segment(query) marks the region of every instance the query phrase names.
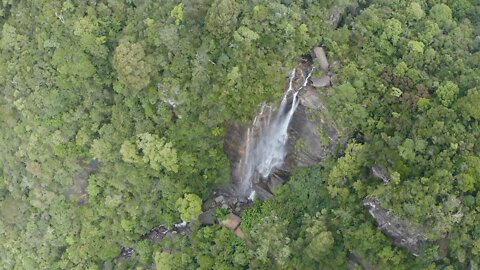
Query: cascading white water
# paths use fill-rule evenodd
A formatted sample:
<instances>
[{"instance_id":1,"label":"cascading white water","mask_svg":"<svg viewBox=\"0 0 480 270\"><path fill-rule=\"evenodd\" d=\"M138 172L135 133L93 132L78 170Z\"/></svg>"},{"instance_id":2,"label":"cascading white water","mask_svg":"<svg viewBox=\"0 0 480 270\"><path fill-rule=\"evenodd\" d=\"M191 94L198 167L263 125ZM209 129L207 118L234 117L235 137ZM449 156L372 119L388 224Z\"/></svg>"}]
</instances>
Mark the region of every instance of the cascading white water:
<instances>
[{"instance_id":1,"label":"cascading white water","mask_svg":"<svg viewBox=\"0 0 480 270\"><path fill-rule=\"evenodd\" d=\"M298 92L307 85L312 72L310 72L306 78L302 75L304 81L300 88L295 90L293 88L293 82L296 70L294 68L290 75L288 88L285 93L278 109L273 114L271 107L263 104L258 115L254 119L252 127L247 130L247 134L244 157L241 161L242 173L242 178L239 184L240 193L252 201L255 196L255 192L253 188L253 177L257 171L264 179L269 176L273 170L282 166L287 153L288 127L299 104ZM291 104L287 101L291 98Z\"/></svg>"}]
</instances>

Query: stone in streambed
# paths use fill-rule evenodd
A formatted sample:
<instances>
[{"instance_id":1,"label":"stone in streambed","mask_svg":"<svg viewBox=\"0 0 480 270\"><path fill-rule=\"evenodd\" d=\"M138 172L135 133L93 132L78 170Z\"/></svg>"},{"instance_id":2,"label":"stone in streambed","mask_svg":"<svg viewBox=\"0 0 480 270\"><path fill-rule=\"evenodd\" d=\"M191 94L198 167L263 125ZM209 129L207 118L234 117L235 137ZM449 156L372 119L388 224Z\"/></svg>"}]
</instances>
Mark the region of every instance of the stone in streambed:
<instances>
[{"instance_id":1,"label":"stone in streambed","mask_svg":"<svg viewBox=\"0 0 480 270\"><path fill-rule=\"evenodd\" d=\"M321 87L325 87L330 86L331 82L331 77L329 75L325 75L325 76L318 78L313 78L311 79L312 83L313 86L317 88Z\"/></svg>"},{"instance_id":2,"label":"stone in streambed","mask_svg":"<svg viewBox=\"0 0 480 270\"><path fill-rule=\"evenodd\" d=\"M231 230L231 231L235 231L239 226L241 221L240 217L232 213L230 214L229 214L227 218L219 223L223 226Z\"/></svg>"}]
</instances>

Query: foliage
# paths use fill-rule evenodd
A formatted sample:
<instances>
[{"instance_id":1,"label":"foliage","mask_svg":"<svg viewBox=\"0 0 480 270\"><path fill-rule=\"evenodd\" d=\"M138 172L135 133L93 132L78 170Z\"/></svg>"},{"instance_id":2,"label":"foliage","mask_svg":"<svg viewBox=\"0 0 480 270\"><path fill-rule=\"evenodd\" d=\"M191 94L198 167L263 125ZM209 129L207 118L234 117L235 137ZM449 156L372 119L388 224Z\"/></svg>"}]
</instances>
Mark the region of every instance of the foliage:
<instances>
[{"instance_id":1,"label":"foliage","mask_svg":"<svg viewBox=\"0 0 480 270\"><path fill-rule=\"evenodd\" d=\"M197 195L193 194L185 194L183 198L179 198L176 202L175 204L180 214L181 219L186 222L196 222L198 219L198 217L201 213L201 200Z\"/></svg>"},{"instance_id":2,"label":"foliage","mask_svg":"<svg viewBox=\"0 0 480 270\"><path fill-rule=\"evenodd\" d=\"M480 48L478 4L473 0L363 1L247 1L219 0L179 1L168 0L88 1L1 1L0 6L0 216L0 265L6 269L264 269L345 269L353 255L380 269L463 269L479 265L480 153L478 138L480 114ZM154 243L139 239L159 223L170 226L181 220L195 221L212 189L228 181L230 169L221 138L227 121L249 122L261 102L277 101L289 72L303 54L319 44L325 45L332 66L333 87L320 93L330 112L352 138L344 153L324 161L320 165L295 171L291 180L277 191L274 200L256 203L243 214L241 227L247 238L242 240L221 226L195 227L191 236ZM361 205L366 197L375 197L394 215L424 228L429 239L421 257L415 257L383 235ZM370 167L380 163L392 176L389 185L371 176ZM137 253L130 259L118 259L122 247L134 247Z\"/></svg>"}]
</instances>

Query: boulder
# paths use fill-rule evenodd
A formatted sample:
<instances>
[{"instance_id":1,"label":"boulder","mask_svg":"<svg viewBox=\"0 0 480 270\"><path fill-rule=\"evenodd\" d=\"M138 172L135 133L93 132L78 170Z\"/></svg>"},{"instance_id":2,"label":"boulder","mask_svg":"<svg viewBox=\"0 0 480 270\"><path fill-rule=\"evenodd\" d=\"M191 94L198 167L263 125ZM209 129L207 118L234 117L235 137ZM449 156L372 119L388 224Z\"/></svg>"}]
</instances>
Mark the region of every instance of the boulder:
<instances>
[{"instance_id":1,"label":"boulder","mask_svg":"<svg viewBox=\"0 0 480 270\"><path fill-rule=\"evenodd\" d=\"M202 225L212 225L215 223L214 216L215 209L211 209L207 211L202 213L199 217L199 219Z\"/></svg>"},{"instance_id":2,"label":"boulder","mask_svg":"<svg viewBox=\"0 0 480 270\"><path fill-rule=\"evenodd\" d=\"M239 226L241 221L240 217L232 213L228 215L228 216L225 220L221 221L221 225L231 230L231 231L235 231Z\"/></svg>"},{"instance_id":3,"label":"boulder","mask_svg":"<svg viewBox=\"0 0 480 270\"><path fill-rule=\"evenodd\" d=\"M321 66L319 66L321 70L328 71L329 69L329 65L327 57L324 49L322 48L324 47L315 47L314 49L314 53L316 60L317 58Z\"/></svg>"},{"instance_id":4,"label":"boulder","mask_svg":"<svg viewBox=\"0 0 480 270\"><path fill-rule=\"evenodd\" d=\"M224 202L225 200L224 196L222 195L219 196L214 199L216 203L220 203L220 204Z\"/></svg>"},{"instance_id":5,"label":"boulder","mask_svg":"<svg viewBox=\"0 0 480 270\"><path fill-rule=\"evenodd\" d=\"M243 239L244 237L245 239L245 235L244 233L240 228L239 226L234 232L237 236Z\"/></svg>"},{"instance_id":6,"label":"boulder","mask_svg":"<svg viewBox=\"0 0 480 270\"><path fill-rule=\"evenodd\" d=\"M380 230L388 237L392 240L394 244L407 249L413 256L419 256L421 248L427 241L427 236L422 230L422 229L392 214L388 210L383 208L378 200L370 198L364 201L364 206L375 220Z\"/></svg>"},{"instance_id":7,"label":"boulder","mask_svg":"<svg viewBox=\"0 0 480 270\"><path fill-rule=\"evenodd\" d=\"M267 184L268 188L272 194L274 192L276 187L281 186L289 177L291 172L278 169L275 171L274 171L268 179Z\"/></svg>"},{"instance_id":8,"label":"boulder","mask_svg":"<svg viewBox=\"0 0 480 270\"><path fill-rule=\"evenodd\" d=\"M319 78L313 78L311 79L312 83L313 86L317 88L330 86L331 81L331 77L328 75L326 75Z\"/></svg>"}]
</instances>

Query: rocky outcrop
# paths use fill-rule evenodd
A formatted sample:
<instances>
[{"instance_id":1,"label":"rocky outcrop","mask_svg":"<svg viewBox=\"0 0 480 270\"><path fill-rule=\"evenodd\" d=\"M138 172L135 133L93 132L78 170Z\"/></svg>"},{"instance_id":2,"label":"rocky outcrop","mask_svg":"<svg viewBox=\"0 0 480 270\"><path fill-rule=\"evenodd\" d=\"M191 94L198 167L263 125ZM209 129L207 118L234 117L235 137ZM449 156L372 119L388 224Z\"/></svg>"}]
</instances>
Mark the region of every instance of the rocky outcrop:
<instances>
[{"instance_id":1,"label":"rocky outcrop","mask_svg":"<svg viewBox=\"0 0 480 270\"><path fill-rule=\"evenodd\" d=\"M244 198L239 196L235 196L235 192L232 186L228 185L217 190L213 192L213 199L208 200L202 205L202 209L203 213L199 217L201 224L206 225L210 225L215 224L215 220L214 215L216 209L228 209L232 214L240 215L243 209L248 206L252 202Z\"/></svg>"},{"instance_id":2,"label":"rocky outcrop","mask_svg":"<svg viewBox=\"0 0 480 270\"><path fill-rule=\"evenodd\" d=\"M65 198L68 199L73 196L78 196L77 204L82 205L88 202L88 195L87 191L88 181L89 176L99 170L99 163L97 160L93 160L87 165L83 165L81 171L73 177L72 182L73 180L73 185L67 189L64 193Z\"/></svg>"},{"instance_id":3,"label":"rocky outcrop","mask_svg":"<svg viewBox=\"0 0 480 270\"><path fill-rule=\"evenodd\" d=\"M312 86L319 88L322 87L330 86L331 82L331 77L328 75L323 76L318 78L312 78Z\"/></svg>"},{"instance_id":4,"label":"rocky outcrop","mask_svg":"<svg viewBox=\"0 0 480 270\"><path fill-rule=\"evenodd\" d=\"M155 242L159 242L166 238L174 238L180 236L184 236L189 235L192 231L191 227L191 223L182 222L176 224L171 228L165 225L159 225L153 228L147 233L141 237L141 240L149 240ZM122 246L118 258L123 258L123 259L127 258L131 256L135 253L135 249L130 247Z\"/></svg>"},{"instance_id":5,"label":"rocky outcrop","mask_svg":"<svg viewBox=\"0 0 480 270\"><path fill-rule=\"evenodd\" d=\"M316 69L322 71L324 75L322 76L313 76L311 79L312 84L311 85L316 88L320 88L330 86L331 84L331 80L330 65L327 58L324 48L319 46L320 47L315 47L313 50L312 56L314 57L314 65Z\"/></svg>"},{"instance_id":6,"label":"rocky outcrop","mask_svg":"<svg viewBox=\"0 0 480 270\"><path fill-rule=\"evenodd\" d=\"M291 129L290 151L287 157L287 162L291 162L296 166L311 166L327 158L335 149L337 145L342 144L343 141L333 122L329 122L326 117L322 115L320 111L311 112L307 112L307 107L303 106L299 106L292 122ZM312 117L308 114L314 114L318 113ZM320 108L323 105L317 104Z\"/></svg>"},{"instance_id":7,"label":"rocky outcrop","mask_svg":"<svg viewBox=\"0 0 480 270\"><path fill-rule=\"evenodd\" d=\"M337 125L330 115L318 92L314 87L329 87L331 74L318 78L312 78L308 79L314 68L323 72L328 72L330 66L325 51L323 47L315 47L311 55L315 60L308 56L303 62L299 63L288 86L289 89L300 89L298 96L300 102L294 113L288 130L287 153L283 165L272 171L268 177L262 177L256 170L251 177L253 189L257 198L268 199L272 197L276 187L281 185L289 178L292 168L296 166L309 166L317 163L328 157L338 145L345 145L345 138L338 129ZM263 105L250 128L239 124L231 123L226 124L227 132L224 147L230 162L231 170L231 184L221 188L216 193L224 195L225 199L242 196L234 187L243 180L244 174L242 159L246 154L248 141L253 146L252 140L256 140L256 134L261 134L263 125L269 122L274 116L275 111L269 106ZM237 203L231 201L225 204L235 213L241 212L231 207L237 207ZM206 211L212 207L222 207L222 203L210 203ZM210 223L212 219L204 215L203 222ZM293 99L291 95L285 98Z\"/></svg>"},{"instance_id":8,"label":"rocky outcrop","mask_svg":"<svg viewBox=\"0 0 480 270\"><path fill-rule=\"evenodd\" d=\"M325 51L323 47L315 47L314 50L313 49L315 59L318 60L319 64L319 68L324 71L328 71L329 69L329 64Z\"/></svg>"},{"instance_id":9,"label":"rocky outcrop","mask_svg":"<svg viewBox=\"0 0 480 270\"><path fill-rule=\"evenodd\" d=\"M390 182L391 178L389 174L383 166L376 164L371 168L372 173L375 177L379 178L386 184Z\"/></svg>"},{"instance_id":10,"label":"rocky outcrop","mask_svg":"<svg viewBox=\"0 0 480 270\"><path fill-rule=\"evenodd\" d=\"M163 238L168 237L172 237L176 236L181 235L181 236L189 234L191 232L191 228L189 223L184 222L173 225L173 228L168 228L168 227L164 225L160 225L156 227L151 229L148 233L143 236L142 239L148 239L154 241L161 241Z\"/></svg>"},{"instance_id":11,"label":"rocky outcrop","mask_svg":"<svg viewBox=\"0 0 480 270\"><path fill-rule=\"evenodd\" d=\"M393 243L406 249L415 256L419 256L422 247L427 241L427 236L420 227L413 225L390 213L387 209L383 208L377 199L366 199L364 202L364 206L375 220L380 230L393 241Z\"/></svg>"}]
</instances>

